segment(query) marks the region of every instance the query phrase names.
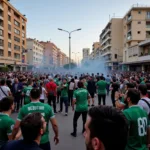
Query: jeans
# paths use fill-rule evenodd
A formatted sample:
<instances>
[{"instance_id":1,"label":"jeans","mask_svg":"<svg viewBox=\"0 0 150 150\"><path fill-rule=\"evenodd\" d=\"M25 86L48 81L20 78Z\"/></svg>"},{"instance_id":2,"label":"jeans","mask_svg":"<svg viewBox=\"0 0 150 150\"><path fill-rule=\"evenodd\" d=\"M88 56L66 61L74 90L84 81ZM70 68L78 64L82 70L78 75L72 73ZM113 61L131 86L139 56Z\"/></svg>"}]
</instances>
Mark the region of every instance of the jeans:
<instances>
[{"instance_id":1,"label":"jeans","mask_svg":"<svg viewBox=\"0 0 150 150\"><path fill-rule=\"evenodd\" d=\"M87 111L81 112L79 112L75 111L73 121L73 132L76 133L77 131L77 122L81 114L82 114L83 126L83 131L82 132L86 131L85 130L84 126L86 122L87 116Z\"/></svg>"},{"instance_id":2,"label":"jeans","mask_svg":"<svg viewBox=\"0 0 150 150\"><path fill-rule=\"evenodd\" d=\"M55 113L56 111L56 96L50 95L49 93L48 98L48 103L50 106L52 101L53 103L53 108Z\"/></svg>"},{"instance_id":3,"label":"jeans","mask_svg":"<svg viewBox=\"0 0 150 150\"><path fill-rule=\"evenodd\" d=\"M109 95L109 94L110 88L109 90L110 84L107 84L106 88L107 92L107 95Z\"/></svg>"},{"instance_id":4,"label":"jeans","mask_svg":"<svg viewBox=\"0 0 150 150\"><path fill-rule=\"evenodd\" d=\"M57 103L59 103L61 92L62 91L57 91Z\"/></svg>"},{"instance_id":5,"label":"jeans","mask_svg":"<svg viewBox=\"0 0 150 150\"><path fill-rule=\"evenodd\" d=\"M73 97L73 90L69 90L68 93L68 97L69 105L72 105Z\"/></svg>"},{"instance_id":6,"label":"jeans","mask_svg":"<svg viewBox=\"0 0 150 150\"><path fill-rule=\"evenodd\" d=\"M63 109L63 102L65 105L65 112L68 113L68 97L61 97L60 100L60 110L62 113Z\"/></svg>"},{"instance_id":7,"label":"jeans","mask_svg":"<svg viewBox=\"0 0 150 150\"><path fill-rule=\"evenodd\" d=\"M50 142L46 142L48 143L40 144L39 147L43 150L51 150Z\"/></svg>"},{"instance_id":8,"label":"jeans","mask_svg":"<svg viewBox=\"0 0 150 150\"><path fill-rule=\"evenodd\" d=\"M105 99L106 99L106 95L104 93L103 95L99 94L98 95L98 105L101 105L101 97L103 100L103 105L105 105L106 104Z\"/></svg>"}]
</instances>

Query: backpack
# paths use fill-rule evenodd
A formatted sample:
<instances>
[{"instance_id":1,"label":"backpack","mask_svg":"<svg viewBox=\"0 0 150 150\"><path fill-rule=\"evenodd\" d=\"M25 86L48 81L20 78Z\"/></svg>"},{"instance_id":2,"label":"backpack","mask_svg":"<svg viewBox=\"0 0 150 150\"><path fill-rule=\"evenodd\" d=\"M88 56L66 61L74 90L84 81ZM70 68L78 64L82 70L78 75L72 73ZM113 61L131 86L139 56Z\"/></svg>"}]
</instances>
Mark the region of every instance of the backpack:
<instances>
[{"instance_id":1,"label":"backpack","mask_svg":"<svg viewBox=\"0 0 150 150\"><path fill-rule=\"evenodd\" d=\"M140 99L143 101L148 105L148 106L150 110L150 104L144 99ZM149 121L150 119L150 112L148 115Z\"/></svg>"}]
</instances>

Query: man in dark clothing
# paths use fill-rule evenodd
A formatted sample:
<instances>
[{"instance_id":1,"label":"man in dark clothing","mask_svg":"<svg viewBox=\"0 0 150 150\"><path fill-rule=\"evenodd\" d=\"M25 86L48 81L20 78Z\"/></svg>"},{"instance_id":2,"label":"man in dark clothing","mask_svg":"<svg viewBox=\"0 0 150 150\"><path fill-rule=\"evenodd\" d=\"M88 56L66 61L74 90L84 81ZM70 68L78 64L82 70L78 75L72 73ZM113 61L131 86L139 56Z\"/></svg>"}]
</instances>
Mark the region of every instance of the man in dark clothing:
<instances>
[{"instance_id":1,"label":"man in dark clothing","mask_svg":"<svg viewBox=\"0 0 150 150\"><path fill-rule=\"evenodd\" d=\"M42 113L33 113L28 115L21 121L20 128L21 126L21 131L23 136L23 140L13 141L8 142L3 148L2 146L2 150L41 150L43 149L39 148L39 145L41 137L45 131L46 129L46 124L45 120L41 114Z\"/></svg>"},{"instance_id":2,"label":"man in dark clothing","mask_svg":"<svg viewBox=\"0 0 150 150\"><path fill-rule=\"evenodd\" d=\"M96 84L93 78L91 77L89 77L89 80L87 85L87 89L89 93L91 98L92 98L92 106L94 106L94 96L96 92L96 85L94 84ZM90 98L88 101L88 106L90 106Z\"/></svg>"},{"instance_id":3,"label":"man in dark clothing","mask_svg":"<svg viewBox=\"0 0 150 150\"><path fill-rule=\"evenodd\" d=\"M12 93L14 97L15 107L17 108L15 108L17 112L19 111L20 103L21 98L22 98L21 94L23 89L23 84L17 80L19 79L17 78L16 78L13 84L12 89Z\"/></svg>"}]
</instances>

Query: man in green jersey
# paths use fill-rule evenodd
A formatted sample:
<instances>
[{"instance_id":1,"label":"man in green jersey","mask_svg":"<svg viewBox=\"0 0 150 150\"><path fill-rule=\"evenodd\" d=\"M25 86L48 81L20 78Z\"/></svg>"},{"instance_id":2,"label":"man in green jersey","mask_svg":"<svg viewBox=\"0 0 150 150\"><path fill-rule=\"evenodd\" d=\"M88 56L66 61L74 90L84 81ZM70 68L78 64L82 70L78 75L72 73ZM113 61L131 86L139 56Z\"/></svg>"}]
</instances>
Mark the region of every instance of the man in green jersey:
<instances>
[{"instance_id":1,"label":"man in green jersey","mask_svg":"<svg viewBox=\"0 0 150 150\"><path fill-rule=\"evenodd\" d=\"M8 140L12 140L12 132L14 124L15 123L13 119L9 117L11 114L11 113L14 109L14 101L12 97L7 97L3 98L0 102L0 149Z\"/></svg>"},{"instance_id":2,"label":"man in green jersey","mask_svg":"<svg viewBox=\"0 0 150 150\"><path fill-rule=\"evenodd\" d=\"M68 89L67 78L66 80L64 77L63 82L61 86L61 92L60 105L60 111L58 112L62 112L63 110L63 102L65 105L65 116L68 116Z\"/></svg>"},{"instance_id":3,"label":"man in green jersey","mask_svg":"<svg viewBox=\"0 0 150 150\"><path fill-rule=\"evenodd\" d=\"M16 123L14 127L13 134L13 139L14 137L14 136L18 130L19 129L21 120L27 115L34 112L40 112L43 116L47 124L46 128L46 132L43 135L41 139L40 146L41 149L46 150L50 150L49 133L48 127L49 125L49 121L51 122L55 135L54 140L57 145L59 141L58 136L58 128L57 124L52 108L47 104L42 103L39 101L40 97L40 90L38 89L32 89L30 93L31 101L32 102L28 104L23 106L20 111L18 115L18 117Z\"/></svg>"},{"instance_id":4,"label":"man in green jersey","mask_svg":"<svg viewBox=\"0 0 150 150\"><path fill-rule=\"evenodd\" d=\"M32 88L33 84L33 81L31 80L28 81L28 86L23 89L24 103L25 104L29 104L31 102L30 99L30 91L31 91L33 87Z\"/></svg>"},{"instance_id":5,"label":"man in green jersey","mask_svg":"<svg viewBox=\"0 0 150 150\"><path fill-rule=\"evenodd\" d=\"M126 150L132 150L130 149L139 150L148 150L147 145L148 144L149 146L150 140L150 130L148 116L146 112L142 109L137 104L140 99L140 94L137 90L132 88L133 89L129 89L126 96L126 100L124 101L127 101L129 108L125 110L124 109L124 114L126 117L128 121L129 129L129 134L128 141L126 146Z\"/></svg>"},{"instance_id":6,"label":"man in green jersey","mask_svg":"<svg viewBox=\"0 0 150 150\"><path fill-rule=\"evenodd\" d=\"M98 104L101 105L101 97L103 100L103 105L105 105L106 101L105 103L106 95L107 82L103 80L105 79L101 76L100 76L99 80L100 79L96 84L98 91Z\"/></svg>"},{"instance_id":7,"label":"man in green jersey","mask_svg":"<svg viewBox=\"0 0 150 150\"><path fill-rule=\"evenodd\" d=\"M73 120L73 133L70 134L75 137L76 137L77 129L77 121L81 114L82 114L83 126L82 134L83 132L84 134L85 128L84 130L84 125L86 121L88 108L88 98L90 97L88 92L84 87L83 83L80 80L78 83L78 88L75 92L74 90L73 99L73 103L72 108L74 112L74 106L76 102L76 107Z\"/></svg>"}]
</instances>

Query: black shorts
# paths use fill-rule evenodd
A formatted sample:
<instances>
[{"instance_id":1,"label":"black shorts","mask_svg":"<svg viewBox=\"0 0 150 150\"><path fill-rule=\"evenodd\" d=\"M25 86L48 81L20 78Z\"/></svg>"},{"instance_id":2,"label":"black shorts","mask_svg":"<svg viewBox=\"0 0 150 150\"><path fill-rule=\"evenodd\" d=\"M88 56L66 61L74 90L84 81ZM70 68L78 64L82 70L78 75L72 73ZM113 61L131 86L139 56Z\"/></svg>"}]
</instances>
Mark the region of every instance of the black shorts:
<instances>
[{"instance_id":1,"label":"black shorts","mask_svg":"<svg viewBox=\"0 0 150 150\"><path fill-rule=\"evenodd\" d=\"M94 98L94 93L90 93L91 98Z\"/></svg>"}]
</instances>

